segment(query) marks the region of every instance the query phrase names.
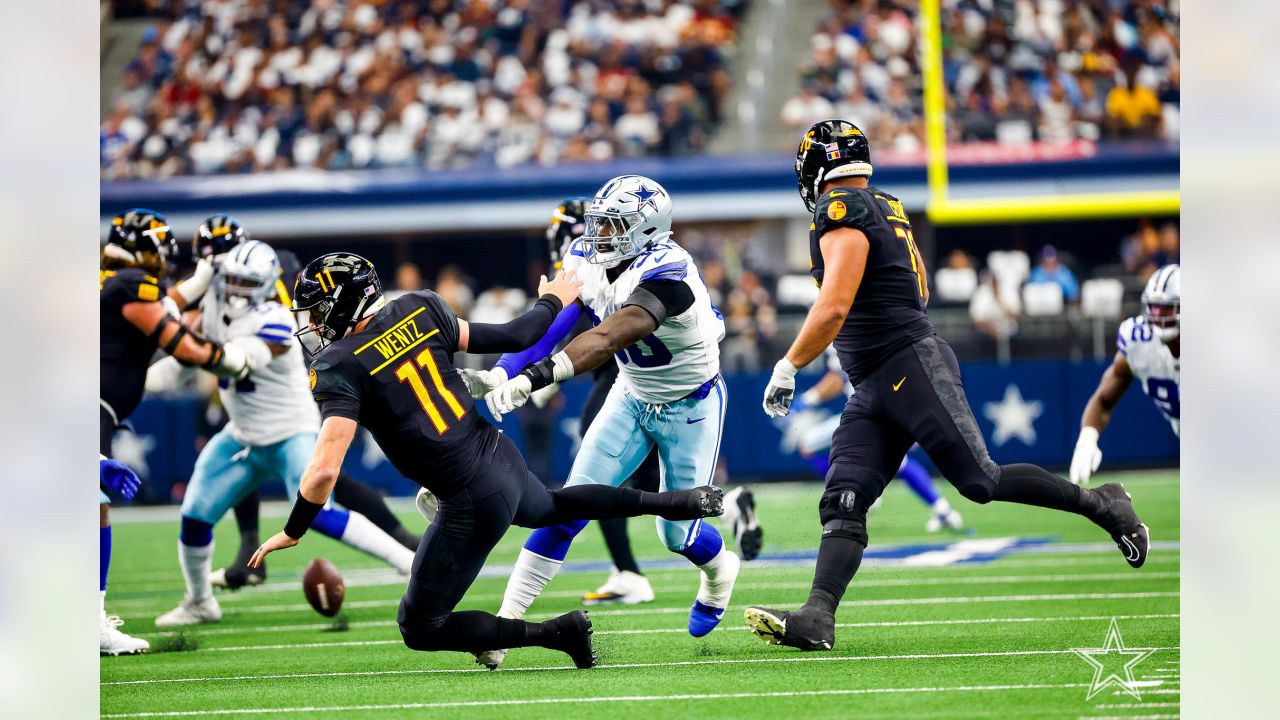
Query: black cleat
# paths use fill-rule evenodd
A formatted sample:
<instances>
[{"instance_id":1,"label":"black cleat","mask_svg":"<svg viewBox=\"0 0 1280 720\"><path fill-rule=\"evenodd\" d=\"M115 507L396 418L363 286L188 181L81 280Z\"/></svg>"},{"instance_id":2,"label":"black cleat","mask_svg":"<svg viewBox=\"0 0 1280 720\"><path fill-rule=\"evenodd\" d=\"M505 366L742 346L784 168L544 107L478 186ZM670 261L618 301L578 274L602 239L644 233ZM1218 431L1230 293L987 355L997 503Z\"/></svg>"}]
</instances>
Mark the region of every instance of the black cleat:
<instances>
[{"instance_id":1,"label":"black cleat","mask_svg":"<svg viewBox=\"0 0 1280 720\"><path fill-rule=\"evenodd\" d=\"M595 667L597 660L592 643L592 624L586 611L577 610L550 620L546 624L555 630L556 636L545 647L564 652L570 656L577 668L584 669Z\"/></svg>"},{"instance_id":2,"label":"black cleat","mask_svg":"<svg viewBox=\"0 0 1280 720\"><path fill-rule=\"evenodd\" d=\"M267 574L265 561L259 568L251 568L243 563L234 563L226 568L221 568L212 572L210 576L211 585L218 589L237 590L245 586L253 586L260 585L265 581Z\"/></svg>"},{"instance_id":3,"label":"black cleat","mask_svg":"<svg viewBox=\"0 0 1280 720\"><path fill-rule=\"evenodd\" d=\"M724 511L723 489L709 485L693 488L688 490L670 491L662 494L670 496L672 506L657 514L668 520L691 520L722 515Z\"/></svg>"},{"instance_id":4,"label":"black cleat","mask_svg":"<svg viewBox=\"0 0 1280 720\"><path fill-rule=\"evenodd\" d=\"M1150 540L1148 527L1142 523L1133 507L1131 496L1120 483L1107 483L1093 490L1102 500L1102 508L1093 521L1106 530L1123 553L1128 564L1134 568L1140 568L1145 563L1149 550Z\"/></svg>"},{"instance_id":5,"label":"black cleat","mask_svg":"<svg viewBox=\"0 0 1280 720\"><path fill-rule=\"evenodd\" d=\"M830 650L835 646L835 624L833 616L809 607L790 612L755 606L751 606L744 611L744 618L748 627L758 636L770 644L785 645L807 651Z\"/></svg>"},{"instance_id":6,"label":"black cleat","mask_svg":"<svg viewBox=\"0 0 1280 720\"><path fill-rule=\"evenodd\" d=\"M739 487L729 493L725 498L728 505L725 510L725 517L728 521L743 560L750 561L758 557L762 548L763 533L756 515L754 497L750 490L745 487Z\"/></svg>"}]
</instances>

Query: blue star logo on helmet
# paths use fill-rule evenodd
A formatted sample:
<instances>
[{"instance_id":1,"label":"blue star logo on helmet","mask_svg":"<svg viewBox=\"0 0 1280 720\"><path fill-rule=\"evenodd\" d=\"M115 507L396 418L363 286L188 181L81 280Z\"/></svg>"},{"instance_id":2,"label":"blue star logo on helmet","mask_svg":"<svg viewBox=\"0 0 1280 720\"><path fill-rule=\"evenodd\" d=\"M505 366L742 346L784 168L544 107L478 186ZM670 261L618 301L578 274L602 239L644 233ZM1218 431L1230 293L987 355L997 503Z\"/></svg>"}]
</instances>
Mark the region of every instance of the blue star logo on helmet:
<instances>
[{"instance_id":1,"label":"blue star logo on helmet","mask_svg":"<svg viewBox=\"0 0 1280 720\"><path fill-rule=\"evenodd\" d=\"M658 205L653 198L659 194L658 191L649 189L642 182L636 191L632 191L631 195L636 198L641 208L647 205L651 206L656 210Z\"/></svg>"}]
</instances>

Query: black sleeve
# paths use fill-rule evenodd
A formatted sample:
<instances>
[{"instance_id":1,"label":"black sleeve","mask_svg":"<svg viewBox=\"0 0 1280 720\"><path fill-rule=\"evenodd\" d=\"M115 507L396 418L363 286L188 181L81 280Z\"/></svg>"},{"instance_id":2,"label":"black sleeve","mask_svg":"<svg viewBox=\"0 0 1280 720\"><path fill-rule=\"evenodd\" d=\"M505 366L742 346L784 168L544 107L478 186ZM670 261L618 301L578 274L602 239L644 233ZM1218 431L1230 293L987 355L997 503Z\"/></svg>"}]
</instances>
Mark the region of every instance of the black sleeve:
<instances>
[{"instance_id":1,"label":"black sleeve","mask_svg":"<svg viewBox=\"0 0 1280 720\"><path fill-rule=\"evenodd\" d=\"M351 372L343 367L342 363L332 363L322 355L312 365L309 371L309 377L313 398L319 403L322 419L334 416L358 421L361 401L360 385L359 381L351 377Z\"/></svg>"},{"instance_id":2,"label":"black sleeve","mask_svg":"<svg viewBox=\"0 0 1280 720\"><path fill-rule=\"evenodd\" d=\"M814 221L818 238L837 227L849 227L867 232L876 225L877 217L875 209L870 205L872 201L867 193L851 188L836 188L823 195L815 208Z\"/></svg>"},{"instance_id":3,"label":"black sleeve","mask_svg":"<svg viewBox=\"0 0 1280 720\"><path fill-rule=\"evenodd\" d=\"M640 283L623 304L623 308L634 305L646 310L660 325L666 318L680 315L690 308L694 301L694 294L688 284L682 281L662 280L650 280Z\"/></svg>"},{"instance_id":4,"label":"black sleeve","mask_svg":"<svg viewBox=\"0 0 1280 720\"><path fill-rule=\"evenodd\" d=\"M563 307L558 298L549 294L541 297L528 312L504 324L470 323L467 353L479 354L511 352L518 352L533 345L544 336Z\"/></svg>"}]
</instances>

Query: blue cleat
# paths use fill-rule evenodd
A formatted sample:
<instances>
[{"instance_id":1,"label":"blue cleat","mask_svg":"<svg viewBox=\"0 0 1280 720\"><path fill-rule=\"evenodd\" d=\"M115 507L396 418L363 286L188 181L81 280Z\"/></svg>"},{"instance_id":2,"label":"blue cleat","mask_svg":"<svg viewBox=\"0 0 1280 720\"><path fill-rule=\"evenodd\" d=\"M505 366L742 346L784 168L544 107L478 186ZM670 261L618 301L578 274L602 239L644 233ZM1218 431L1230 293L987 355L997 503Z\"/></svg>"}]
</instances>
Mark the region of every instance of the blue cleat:
<instances>
[{"instance_id":1,"label":"blue cleat","mask_svg":"<svg viewBox=\"0 0 1280 720\"><path fill-rule=\"evenodd\" d=\"M724 615L725 609L709 606L696 599L691 608L688 623L688 632L694 637L698 638L706 636L719 624Z\"/></svg>"}]
</instances>

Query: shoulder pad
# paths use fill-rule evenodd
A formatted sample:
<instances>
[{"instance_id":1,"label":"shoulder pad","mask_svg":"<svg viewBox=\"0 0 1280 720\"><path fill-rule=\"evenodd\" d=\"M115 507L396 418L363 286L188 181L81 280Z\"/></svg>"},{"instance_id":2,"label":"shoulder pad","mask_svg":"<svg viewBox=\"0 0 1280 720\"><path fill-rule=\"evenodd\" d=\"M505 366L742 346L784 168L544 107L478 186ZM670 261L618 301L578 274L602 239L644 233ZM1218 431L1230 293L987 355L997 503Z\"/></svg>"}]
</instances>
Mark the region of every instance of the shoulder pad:
<instances>
[{"instance_id":1,"label":"shoulder pad","mask_svg":"<svg viewBox=\"0 0 1280 720\"><path fill-rule=\"evenodd\" d=\"M873 211L868 202L868 195L859 189L853 188L833 188L819 198L814 211L814 223L819 232L819 236L829 230L838 227L849 227L857 229L863 229L869 226L874 216Z\"/></svg>"},{"instance_id":2,"label":"shoulder pad","mask_svg":"<svg viewBox=\"0 0 1280 720\"><path fill-rule=\"evenodd\" d=\"M254 319L257 326L254 331L259 338L269 343L291 343L297 328L295 321L291 313L278 303L274 302L267 302L256 307Z\"/></svg>"},{"instance_id":3,"label":"shoulder pad","mask_svg":"<svg viewBox=\"0 0 1280 720\"><path fill-rule=\"evenodd\" d=\"M138 268L127 268L117 271L100 271L100 281L104 289L109 284L114 286L114 291L120 293L122 302L158 302L164 294L160 286L159 279Z\"/></svg>"},{"instance_id":4,"label":"shoulder pad","mask_svg":"<svg viewBox=\"0 0 1280 720\"><path fill-rule=\"evenodd\" d=\"M683 281L691 269L692 260L685 250L676 245L663 243L648 250L635 261L632 268L639 273L639 282L654 280Z\"/></svg>"}]
</instances>

